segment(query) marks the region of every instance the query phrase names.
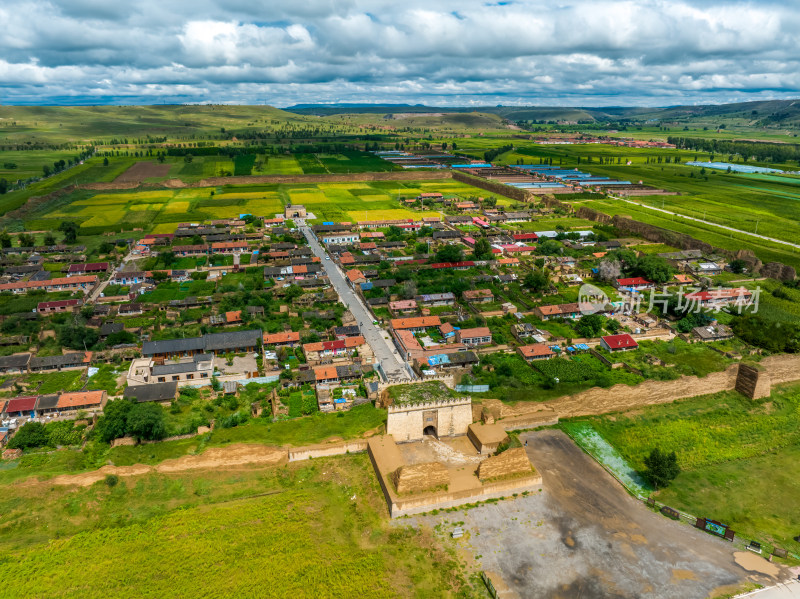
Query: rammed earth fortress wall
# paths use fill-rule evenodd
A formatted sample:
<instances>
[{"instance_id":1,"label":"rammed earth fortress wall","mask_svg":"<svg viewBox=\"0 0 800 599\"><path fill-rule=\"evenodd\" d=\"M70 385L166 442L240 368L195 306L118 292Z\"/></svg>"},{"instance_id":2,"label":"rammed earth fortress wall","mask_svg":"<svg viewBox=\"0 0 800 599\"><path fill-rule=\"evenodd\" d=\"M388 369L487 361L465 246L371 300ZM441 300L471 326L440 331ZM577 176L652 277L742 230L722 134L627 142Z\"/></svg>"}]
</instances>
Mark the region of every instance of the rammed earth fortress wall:
<instances>
[{"instance_id":1,"label":"rammed earth fortress wall","mask_svg":"<svg viewBox=\"0 0 800 599\"><path fill-rule=\"evenodd\" d=\"M563 418L568 417L600 414L631 409L642 406L671 402L680 399L734 390L737 382L740 364L733 364L723 371L709 374L705 377L686 376L670 381L659 381L649 380L634 386L619 384L607 389L595 388L570 396L535 405L538 410L546 409ZM764 358L759 364L760 368L772 384L786 383L800 380L800 355L777 355ZM503 406L501 414L502 419L497 422L509 430L507 423L520 422L520 427L526 415L524 411L516 412L513 407ZM536 415L544 419L544 413L540 411Z\"/></svg>"}]
</instances>

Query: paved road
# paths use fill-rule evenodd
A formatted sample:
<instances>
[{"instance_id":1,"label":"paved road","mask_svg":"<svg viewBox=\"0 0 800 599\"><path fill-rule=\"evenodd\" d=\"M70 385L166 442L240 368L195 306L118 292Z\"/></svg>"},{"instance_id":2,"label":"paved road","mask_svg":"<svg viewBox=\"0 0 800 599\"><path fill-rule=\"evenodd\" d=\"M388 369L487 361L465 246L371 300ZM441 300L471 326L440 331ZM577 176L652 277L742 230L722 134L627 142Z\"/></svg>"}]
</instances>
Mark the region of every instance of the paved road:
<instances>
[{"instance_id":1,"label":"paved road","mask_svg":"<svg viewBox=\"0 0 800 599\"><path fill-rule=\"evenodd\" d=\"M742 599L796 599L800 598L800 581L794 580L763 589L758 590L744 595L738 596Z\"/></svg>"},{"instance_id":2,"label":"paved road","mask_svg":"<svg viewBox=\"0 0 800 599\"><path fill-rule=\"evenodd\" d=\"M643 203L637 202L620 197L612 196L616 199L641 207L678 217L683 219L697 222L734 232L754 237L795 248L800 249L800 245L774 238L734 228L705 220L696 218L659 208L654 207Z\"/></svg>"},{"instance_id":3,"label":"paved road","mask_svg":"<svg viewBox=\"0 0 800 599\"><path fill-rule=\"evenodd\" d=\"M389 378L407 380L411 378L408 366L402 359L396 349L388 333L378 326L373 324L373 316L347 282L343 273L332 260L326 260L327 254L313 234L310 228L298 219L294 221L306 238L314 254L320 258L325 272L341 300L348 308L359 323L361 332L370 346L376 358L380 363L385 373Z\"/></svg>"}]
</instances>

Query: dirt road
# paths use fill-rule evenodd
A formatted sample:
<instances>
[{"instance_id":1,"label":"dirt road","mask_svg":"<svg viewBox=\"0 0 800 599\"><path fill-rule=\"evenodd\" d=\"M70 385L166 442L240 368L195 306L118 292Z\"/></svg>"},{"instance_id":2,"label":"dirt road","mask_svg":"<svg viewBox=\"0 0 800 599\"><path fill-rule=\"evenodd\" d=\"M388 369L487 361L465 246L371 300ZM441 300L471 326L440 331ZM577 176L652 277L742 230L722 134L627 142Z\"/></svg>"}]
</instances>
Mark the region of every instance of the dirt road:
<instances>
[{"instance_id":1,"label":"dirt road","mask_svg":"<svg viewBox=\"0 0 800 599\"><path fill-rule=\"evenodd\" d=\"M619 484L560 431L547 430L521 435L522 440L528 440L528 455L543 477L542 492L457 513L418 517L411 522L433 526L445 522L444 531L451 531L455 522L462 521L465 535L458 543L464 554L476 558L481 569L496 572L518 597L535 597L539 599L620 599L633 597L667 599L703 599L722 589L729 592L749 578L767 586L789 577L789 573L753 554L746 569L737 563L734 548L728 543L652 512L628 495Z\"/></svg>"}]
</instances>

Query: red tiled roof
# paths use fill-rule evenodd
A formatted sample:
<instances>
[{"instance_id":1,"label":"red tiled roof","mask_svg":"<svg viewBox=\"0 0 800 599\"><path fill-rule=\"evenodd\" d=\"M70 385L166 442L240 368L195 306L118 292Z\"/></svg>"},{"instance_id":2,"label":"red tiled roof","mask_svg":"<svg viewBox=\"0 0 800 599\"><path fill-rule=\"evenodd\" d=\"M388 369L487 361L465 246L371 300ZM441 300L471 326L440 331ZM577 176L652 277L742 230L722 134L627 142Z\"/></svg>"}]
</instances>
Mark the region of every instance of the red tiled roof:
<instances>
[{"instance_id":1,"label":"red tiled roof","mask_svg":"<svg viewBox=\"0 0 800 599\"><path fill-rule=\"evenodd\" d=\"M638 343L628 334L617 334L619 335L603 336L602 340L607 344L609 348L613 349L634 348L638 347Z\"/></svg>"},{"instance_id":2,"label":"red tiled roof","mask_svg":"<svg viewBox=\"0 0 800 599\"><path fill-rule=\"evenodd\" d=\"M393 329L409 329L414 328L439 326L441 323L439 316L426 316L422 317L417 317L397 319L391 319L391 325Z\"/></svg>"},{"instance_id":3,"label":"red tiled roof","mask_svg":"<svg viewBox=\"0 0 800 599\"><path fill-rule=\"evenodd\" d=\"M97 391L90 391L63 393L59 396L56 408L68 408L80 406L97 406L101 405L104 396L106 392L102 390Z\"/></svg>"},{"instance_id":4,"label":"red tiled roof","mask_svg":"<svg viewBox=\"0 0 800 599\"><path fill-rule=\"evenodd\" d=\"M553 351L545 344L531 344L533 345L520 346L518 349L522 356L526 358L555 355Z\"/></svg>"},{"instance_id":5,"label":"red tiled roof","mask_svg":"<svg viewBox=\"0 0 800 599\"><path fill-rule=\"evenodd\" d=\"M268 345L280 343L297 342L300 340L300 332L290 332L266 333L263 334L263 342Z\"/></svg>"},{"instance_id":6,"label":"red tiled roof","mask_svg":"<svg viewBox=\"0 0 800 599\"><path fill-rule=\"evenodd\" d=\"M642 277L635 277L631 278L625 278L617 279L616 281L618 285L624 287L647 286L652 285L652 283Z\"/></svg>"},{"instance_id":7,"label":"red tiled roof","mask_svg":"<svg viewBox=\"0 0 800 599\"><path fill-rule=\"evenodd\" d=\"M487 327L475 327L477 328L463 329L459 330L459 335L461 339L470 338L483 337L487 337L491 336L491 330Z\"/></svg>"},{"instance_id":8,"label":"red tiled roof","mask_svg":"<svg viewBox=\"0 0 800 599\"><path fill-rule=\"evenodd\" d=\"M475 261L461 261L459 262L455 262L435 263L431 264L429 268L436 269L448 268L465 267L471 267L475 266Z\"/></svg>"},{"instance_id":9,"label":"red tiled roof","mask_svg":"<svg viewBox=\"0 0 800 599\"><path fill-rule=\"evenodd\" d=\"M13 413L33 410L36 404L37 396L25 396L10 399L6 407L6 413Z\"/></svg>"}]
</instances>

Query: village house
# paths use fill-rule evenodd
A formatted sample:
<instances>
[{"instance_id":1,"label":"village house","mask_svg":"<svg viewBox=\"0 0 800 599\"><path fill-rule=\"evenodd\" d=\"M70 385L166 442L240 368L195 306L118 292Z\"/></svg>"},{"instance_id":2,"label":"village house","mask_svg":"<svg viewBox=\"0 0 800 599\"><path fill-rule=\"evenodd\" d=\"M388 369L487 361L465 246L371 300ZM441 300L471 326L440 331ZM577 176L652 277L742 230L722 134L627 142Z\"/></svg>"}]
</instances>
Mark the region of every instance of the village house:
<instances>
[{"instance_id":1,"label":"village house","mask_svg":"<svg viewBox=\"0 0 800 599\"><path fill-rule=\"evenodd\" d=\"M737 288L723 288L711 289L684 294L684 298L691 304L705 308L714 308L731 305L738 306L745 306L750 302L753 295L751 291L743 287Z\"/></svg>"},{"instance_id":2,"label":"village house","mask_svg":"<svg viewBox=\"0 0 800 599\"><path fill-rule=\"evenodd\" d=\"M534 307L533 312L534 316L544 321L555 318L574 319L580 318L581 314L579 303L569 303L568 304L546 305Z\"/></svg>"},{"instance_id":3,"label":"village house","mask_svg":"<svg viewBox=\"0 0 800 599\"><path fill-rule=\"evenodd\" d=\"M23 374L28 372L30 361L32 357L30 353L24 353L20 354L16 354L0 357L0 375L17 374Z\"/></svg>"},{"instance_id":4,"label":"village house","mask_svg":"<svg viewBox=\"0 0 800 599\"><path fill-rule=\"evenodd\" d=\"M262 330L249 330L207 334L203 336L168 340L148 341L143 344L142 353L144 357L155 357L167 359L181 357L190 357L196 354L209 353L216 355L223 355L227 353L252 353L259 349L262 339Z\"/></svg>"},{"instance_id":5,"label":"village house","mask_svg":"<svg viewBox=\"0 0 800 599\"><path fill-rule=\"evenodd\" d=\"M556 355L548 345L541 343L521 346L516 349L522 358L529 362L540 360L548 360Z\"/></svg>"},{"instance_id":6,"label":"village house","mask_svg":"<svg viewBox=\"0 0 800 599\"><path fill-rule=\"evenodd\" d=\"M38 302L36 312L42 314L46 314L67 312L71 312L80 307L84 302L80 299L71 299L67 300L61 300L46 302Z\"/></svg>"},{"instance_id":7,"label":"village house","mask_svg":"<svg viewBox=\"0 0 800 599\"><path fill-rule=\"evenodd\" d=\"M331 244L347 245L359 242L360 238L359 233L348 231L346 232L326 233L321 236L322 243L326 245Z\"/></svg>"},{"instance_id":8,"label":"village house","mask_svg":"<svg viewBox=\"0 0 800 599\"><path fill-rule=\"evenodd\" d=\"M492 335L490 329L487 327L477 327L475 328L456 330L456 340L464 345L473 347L492 344Z\"/></svg>"},{"instance_id":9,"label":"village house","mask_svg":"<svg viewBox=\"0 0 800 599\"><path fill-rule=\"evenodd\" d=\"M724 340L733 338L734 334L729 326L720 324L713 324L715 325L710 325L692 328L692 334L701 341L708 342Z\"/></svg>"},{"instance_id":10,"label":"village house","mask_svg":"<svg viewBox=\"0 0 800 599\"><path fill-rule=\"evenodd\" d=\"M173 246L172 250L176 256L182 257L191 256L197 256L206 255L209 250L209 244L197 244L195 245L183 245Z\"/></svg>"},{"instance_id":11,"label":"village house","mask_svg":"<svg viewBox=\"0 0 800 599\"><path fill-rule=\"evenodd\" d=\"M88 367L91 362L92 352L75 352L67 354L51 356L37 357L32 357L29 364L29 368L30 372L44 372L68 370Z\"/></svg>"},{"instance_id":12,"label":"village house","mask_svg":"<svg viewBox=\"0 0 800 599\"><path fill-rule=\"evenodd\" d=\"M159 359L147 358L138 358L133 360L129 369L127 377L127 385L142 385L174 381L180 384L188 384L210 380L214 373L213 360L214 356L210 354L196 354L190 358L185 358L177 362L165 362Z\"/></svg>"},{"instance_id":13,"label":"village house","mask_svg":"<svg viewBox=\"0 0 800 599\"><path fill-rule=\"evenodd\" d=\"M600 343L601 347L611 352L626 351L638 349L638 343L628 334L616 334L618 335L602 336Z\"/></svg>"},{"instance_id":14,"label":"village house","mask_svg":"<svg viewBox=\"0 0 800 599\"><path fill-rule=\"evenodd\" d=\"M476 290L465 290L462 295L464 300L469 303L478 304L494 302L494 296L490 289L478 289Z\"/></svg>"},{"instance_id":15,"label":"village house","mask_svg":"<svg viewBox=\"0 0 800 599\"><path fill-rule=\"evenodd\" d=\"M107 272L109 270L110 266L108 262L103 262L99 263L93 263L71 264L68 269L68 277L74 276L101 273Z\"/></svg>"},{"instance_id":16,"label":"village house","mask_svg":"<svg viewBox=\"0 0 800 599\"><path fill-rule=\"evenodd\" d=\"M417 303L413 298L408 300L398 300L389 302L389 309L392 314L397 316L402 315L415 314L418 308Z\"/></svg>"},{"instance_id":17,"label":"village house","mask_svg":"<svg viewBox=\"0 0 800 599\"><path fill-rule=\"evenodd\" d=\"M294 347L300 343L300 332L285 331L284 332L272 333L263 333L263 344L268 347L273 347L277 348L282 347Z\"/></svg>"},{"instance_id":18,"label":"village house","mask_svg":"<svg viewBox=\"0 0 800 599\"><path fill-rule=\"evenodd\" d=\"M10 283L0 284L0 292L9 291L15 294L21 294L33 290L43 290L46 292L71 291L82 291L85 293L92 291L99 280L95 274L90 276L80 276L56 278L42 281L25 281Z\"/></svg>"},{"instance_id":19,"label":"village house","mask_svg":"<svg viewBox=\"0 0 800 599\"><path fill-rule=\"evenodd\" d=\"M164 405L168 405L178 396L178 383L174 381L128 386L123 393L124 398L136 401L137 403L154 402Z\"/></svg>"},{"instance_id":20,"label":"village house","mask_svg":"<svg viewBox=\"0 0 800 599\"><path fill-rule=\"evenodd\" d=\"M353 286L367 282L367 279L362 271L358 269L353 269L346 272L347 278L351 285Z\"/></svg>"},{"instance_id":21,"label":"village house","mask_svg":"<svg viewBox=\"0 0 800 599\"><path fill-rule=\"evenodd\" d=\"M633 277L631 278L622 278L616 279L614 285L617 289L624 290L640 291L654 288L654 284L651 282L641 277Z\"/></svg>"},{"instance_id":22,"label":"village house","mask_svg":"<svg viewBox=\"0 0 800 599\"><path fill-rule=\"evenodd\" d=\"M77 413L79 411L90 411L96 413L101 412L107 401L107 393L104 389L94 391L84 391L61 393L59 396L54 410L60 415Z\"/></svg>"},{"instance_id":23,"label":"village house","mask_svg":"<svg viewBox=\"0 0 800 599\"><path fill-rule=\"evenodd\" d=\"M343 356L351 356L356 352L361 354L366 343L365 339L361 336L349 337L339 340L308 343L303 345L303 350L307 360L312 363L316 363L328 359Z\"/></svg>"},{"instance_id":24,"label":"village house","mask_svg":"<svg viewBox=\"0 0 800 599\"><path fill-rule=\"evenodd\" d=\"M429 327L437 327L441 325L441 319L437 316L422 316L424 317L403 318L390 320L391 328L396 331L405 330L415 333L422 332Z\"/></svg>"},{"instance_id":25,"label":"village house","mask_svg":"<svg viewBox=\"0 0 800 599\"><path fill-rule=\"evenodd\" d=\"M239 254L247 252L249 247L246 241L231 241L229 242L219 242L211 244L211 252L214 254Z\"/></svg>"},{"instance_id":26,"label":"village house","mask_svg":"<svg viewBox=\"0 0 800 599\"><path fill-rule=\"evenodd\" d=\"M451 292L447 292L443 293L429 294L417 295L415 298L416 304L428 307L434 307L453 306L455 303L455 295Z\"/></svg>"}]
</instances>

